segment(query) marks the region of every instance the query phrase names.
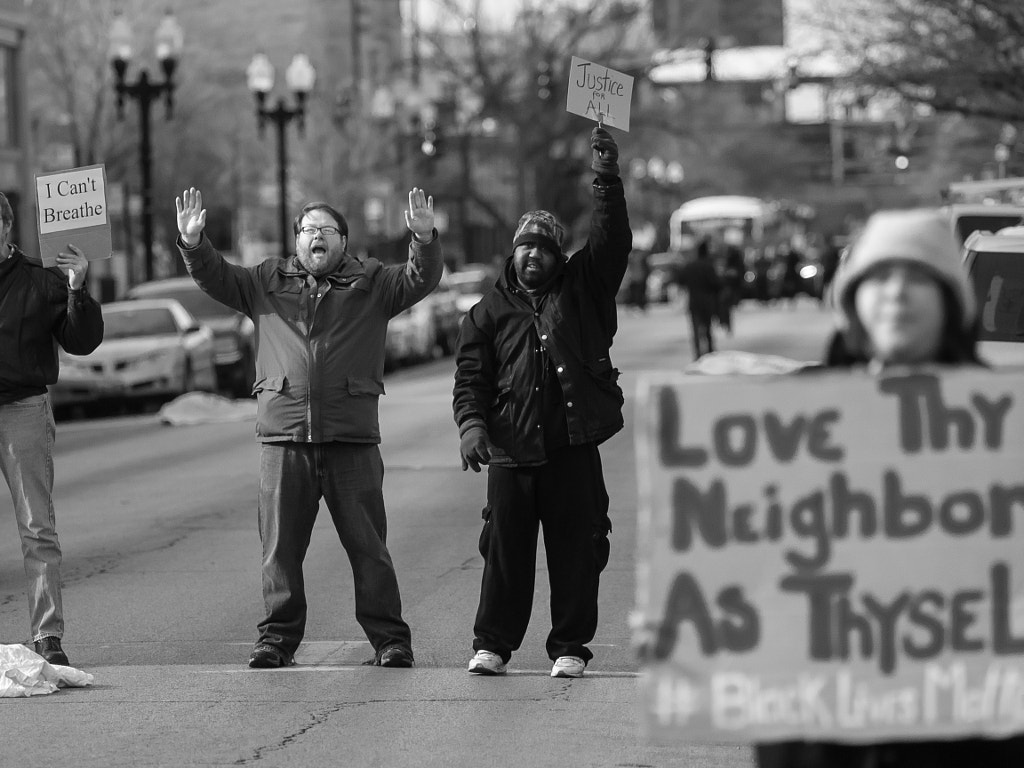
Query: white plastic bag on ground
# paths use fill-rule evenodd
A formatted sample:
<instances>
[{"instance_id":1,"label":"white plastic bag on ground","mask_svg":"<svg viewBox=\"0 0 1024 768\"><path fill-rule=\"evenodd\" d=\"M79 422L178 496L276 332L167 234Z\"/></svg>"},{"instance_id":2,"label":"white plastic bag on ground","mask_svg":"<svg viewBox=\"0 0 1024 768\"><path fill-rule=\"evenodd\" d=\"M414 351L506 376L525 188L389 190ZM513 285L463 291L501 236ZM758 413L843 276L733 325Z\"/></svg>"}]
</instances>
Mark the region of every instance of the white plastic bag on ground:
<instances>
[{"instance_id":1,"label":"white plastic bag on ground","mask_svg":"<svg viewBox=\"0 0 1024 768\"><path fill-rule=\"evenodd\" d=\"M786 374L809 367L814 367L816 363L796 360L774 355L728 350L706 354L685 368L686 373L714 375L756 374Z\"/></svg>"},{"instance_id":2,"label":"white plastic bag on ground","mask_svg":"<svg viewBox=\"0 0 1024 768\"><path fill-rule=\"evenodd\" d=\"M54 692L60 687L81 687L89 685L93 682L93 675L69 666L51 665L42 657L22 644L0 644L0 698L10 698L49 694Z\"/></svg>"},{"instance_id":3,"label":"white plastic bag on ground","mask_svg":"<svg viewBox=\"0 0 1024 768\"><path fill-rule=\"evenodd\" d=\"M256 416L257 406L255 399L245 399L233 400L214 394L202 392L188 392L163 405L159 412L160 419L163 423L174 426L254 420Z\"/></svg>"}]
</instances>

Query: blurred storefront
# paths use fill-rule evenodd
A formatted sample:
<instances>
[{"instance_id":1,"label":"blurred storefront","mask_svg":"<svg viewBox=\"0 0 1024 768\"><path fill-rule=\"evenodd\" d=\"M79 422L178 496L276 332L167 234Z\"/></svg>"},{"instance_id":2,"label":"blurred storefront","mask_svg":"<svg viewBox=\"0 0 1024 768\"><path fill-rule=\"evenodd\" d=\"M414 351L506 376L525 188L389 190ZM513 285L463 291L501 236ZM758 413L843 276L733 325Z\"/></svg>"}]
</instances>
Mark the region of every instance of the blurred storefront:
<instances>
[{"instance_id":1,"label":"blurred storefront","mask_svg":"<svg viewBox=\"0 0 1024 768\"><path fill-rule=\"evenodd\" d=\"M0 189L10 201L15 213L15 226L13 238L27 253L34 254L38 252L32 208L32 181L29 138L29 122L25 96L27 92L24 44L27 22L23 0L0 0Z\"/></svg>"}]
</instances>

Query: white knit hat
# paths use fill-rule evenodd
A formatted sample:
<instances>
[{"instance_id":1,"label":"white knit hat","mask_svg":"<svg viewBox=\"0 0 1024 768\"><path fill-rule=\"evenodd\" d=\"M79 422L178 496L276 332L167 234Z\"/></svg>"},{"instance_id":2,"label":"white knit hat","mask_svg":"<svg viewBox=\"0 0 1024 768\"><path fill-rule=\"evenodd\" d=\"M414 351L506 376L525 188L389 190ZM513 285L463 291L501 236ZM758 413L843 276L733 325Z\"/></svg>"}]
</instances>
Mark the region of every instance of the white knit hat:
<instances>
[{"instance_id":1,"label":"white knit hat","mask_svg":"<svg viewBox=\"0 0 1024 768\"><path fill-rule=\"evenodd\" d=\"M961 261L960 249L948 218L935 209L914 209L908 210L881 211L871 216L837 272L833 289L836 309L842 314L841 321L848 327L855 313L853 300L856 287L869 271L883 263L892 261L909 262L921 267L949 289L958 306L963 327L970 328L975 321L976 303L973 288Z\"/></svg>"}]
</instances>

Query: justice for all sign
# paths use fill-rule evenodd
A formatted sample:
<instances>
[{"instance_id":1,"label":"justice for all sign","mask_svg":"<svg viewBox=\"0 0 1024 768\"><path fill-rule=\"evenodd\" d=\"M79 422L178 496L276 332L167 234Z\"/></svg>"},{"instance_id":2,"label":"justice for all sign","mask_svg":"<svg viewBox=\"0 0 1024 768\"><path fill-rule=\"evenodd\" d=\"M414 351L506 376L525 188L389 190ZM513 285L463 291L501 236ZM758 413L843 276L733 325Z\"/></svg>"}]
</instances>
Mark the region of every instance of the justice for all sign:
<instances>
[{"instance_id":1,"label":"justice for all sign","mask_svg":"<svg viewBox=\"0 0 1024 768\"><path fill-rule=\"evenodd\" d=\"M628 132L629 128L631 98L634 78L619 72L574 56L571 61L567 93L567 111Z\"/></svg>"},{"instance_id":2,"label":"justice for all sign","mask_svg":"<svg viewBox=\"0 0 1024 768\"><path fill-rule=\"evenodd\" d=\"M856 741L1024 733L1024 374L926 369L878 378L822 372L778 377L729 377L647 374L641 381L636 429L640 503L638 607L634 628L644 664L643 701L647 730L654 737L746 742L797 738Z\"/></svg>"},{"instance_id":3,"label":"justice for all sign","mask_svg":"<svg viewBox=\"0 0 1024 768\"><path fill-rule=\"evenodd\" d=\"M66 251L69 243L81 249L89 260L108 258L111 254L110 222L106 199L105 169L102 164L36 175L36 199L40 252L44 266L55 266L58 252Z\"/></svg>"}]
</instances>

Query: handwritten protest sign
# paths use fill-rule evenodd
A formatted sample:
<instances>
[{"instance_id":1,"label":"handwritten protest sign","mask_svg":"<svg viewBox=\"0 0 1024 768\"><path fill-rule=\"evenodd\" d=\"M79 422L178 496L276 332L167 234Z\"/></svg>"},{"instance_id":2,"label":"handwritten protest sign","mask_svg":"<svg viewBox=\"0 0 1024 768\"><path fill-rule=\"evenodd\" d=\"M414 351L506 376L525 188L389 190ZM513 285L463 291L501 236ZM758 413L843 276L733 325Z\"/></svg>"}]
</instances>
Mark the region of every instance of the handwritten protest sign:
<instances>
[{"instance_id":1,"label":"handwritten protest sign","mask_svg":"<svg viewBox=\"0 0 1024 768\"><path fill-rule=\"evenodd\" d=\"M571 61L567 94L567 111L628 132L629 126L631 98L634 78L619 72L574 56Z\"/></svg>"},{"instance_id":2,"label":"handwritten protest sign","mask_svg":"<svg viewBox=\"0 0 1024 768\"><path fill-rule=\"evenodd\" d=\"M651 373L641 380L637 425L637 457L640 510L637 614L633 626L645 666L642 694L645 724L652 737L742 742L802 738L855 742L979 734L1001 736L1024 731L1024 383L1021 373L926 369L878 378L821 372L782 376L691 376Z\"/></svg>"},{"instance_id":3,"label":"handwritten protest sign","mask_svg":"<svg viewBox=\"0 0 1024 768\"><path fill-rule=\"evenodd\" d=\"M108 258L111 254L111 235L106 193L105 169L103 165L94 165L56 172L36 175L36 202L40 253L44 266L55 266L58 252L66 251L69 243L81 249L89 260Z\"/></svg>"}]
</instances>

